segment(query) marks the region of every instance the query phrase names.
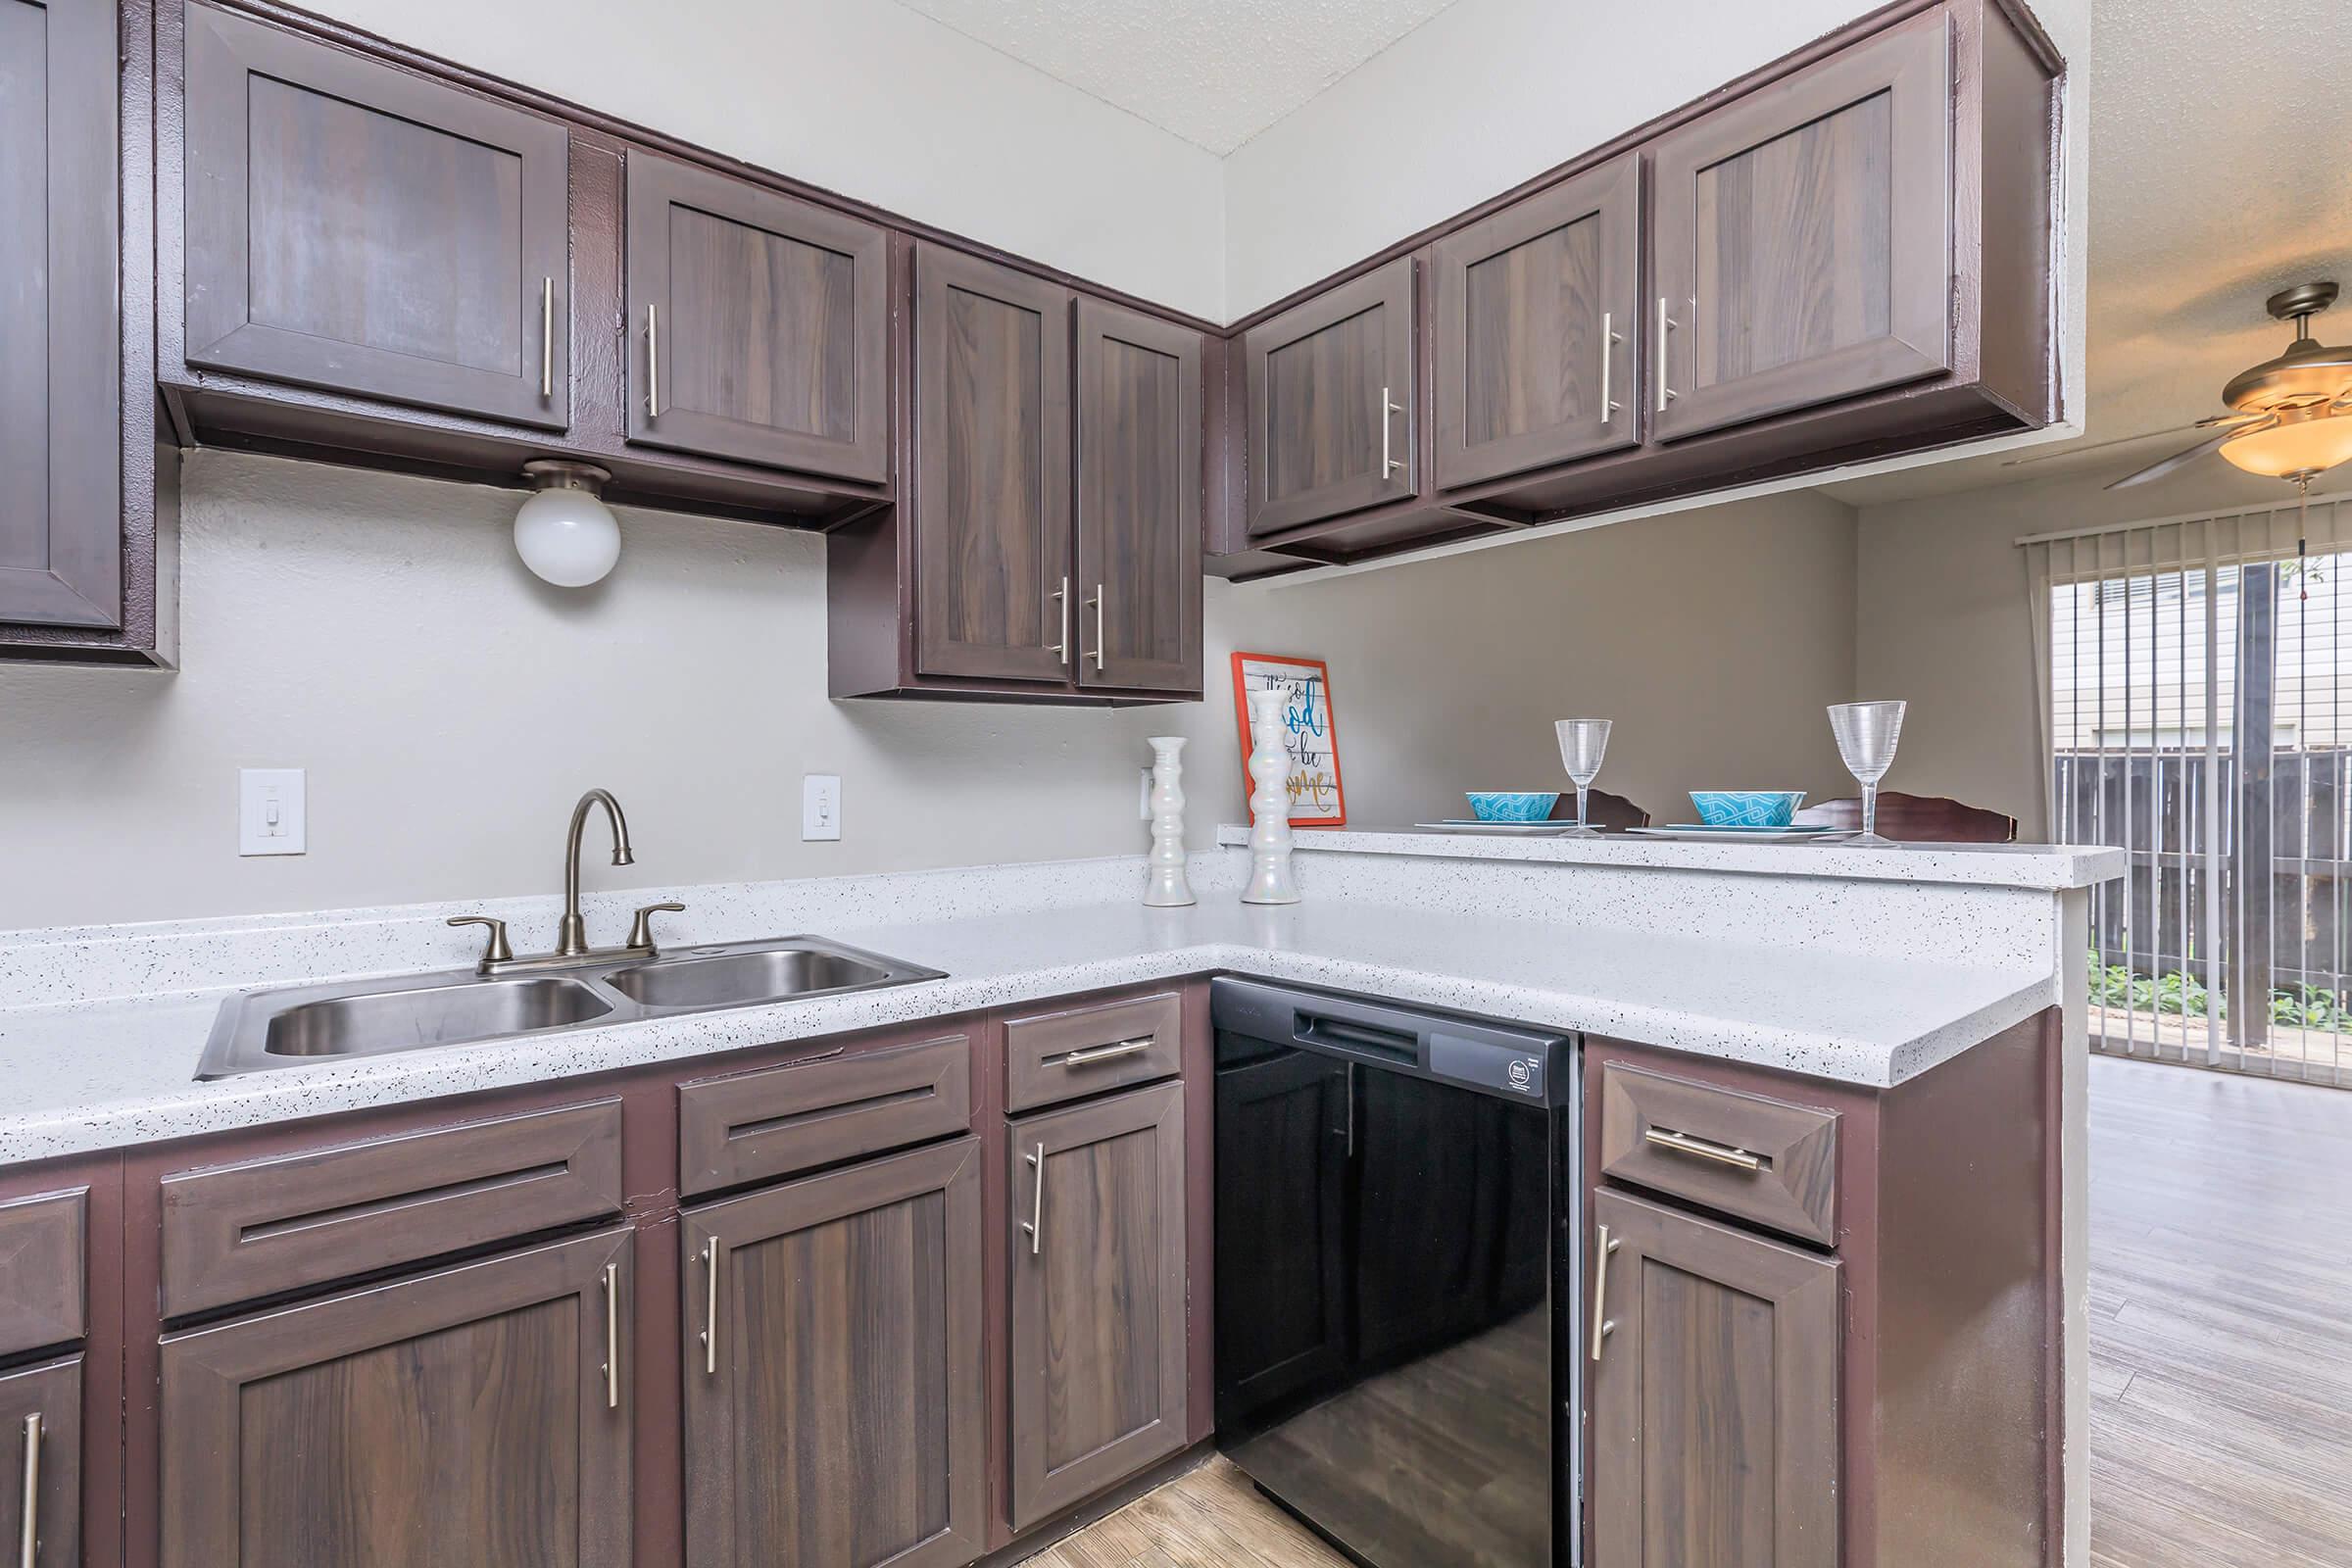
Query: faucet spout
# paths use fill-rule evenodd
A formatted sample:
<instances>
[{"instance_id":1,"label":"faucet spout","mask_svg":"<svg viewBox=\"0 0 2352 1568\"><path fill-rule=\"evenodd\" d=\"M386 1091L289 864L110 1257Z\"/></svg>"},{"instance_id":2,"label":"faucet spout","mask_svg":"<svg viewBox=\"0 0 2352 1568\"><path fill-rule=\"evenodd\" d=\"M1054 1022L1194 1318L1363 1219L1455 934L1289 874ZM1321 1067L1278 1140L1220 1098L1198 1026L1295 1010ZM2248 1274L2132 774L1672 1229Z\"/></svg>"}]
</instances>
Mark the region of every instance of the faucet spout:
<instances>
[{"instance_id":1,"label":"faucet spout","mask_svg":"<svg viewBox=\"0 0 2352 1568\"><path fill-rule=\"evenodd\" d=\"M616 799L607 789L591 788L578 800L571 816L566 840L564 911L561 918L555 955L560 957L577 956L589 952L580 908L579 870L583 836L592 806L602 806L610 822L613 839L612 860L616 866L634 863L624 815Z\"/></svg>"}]
</instances>

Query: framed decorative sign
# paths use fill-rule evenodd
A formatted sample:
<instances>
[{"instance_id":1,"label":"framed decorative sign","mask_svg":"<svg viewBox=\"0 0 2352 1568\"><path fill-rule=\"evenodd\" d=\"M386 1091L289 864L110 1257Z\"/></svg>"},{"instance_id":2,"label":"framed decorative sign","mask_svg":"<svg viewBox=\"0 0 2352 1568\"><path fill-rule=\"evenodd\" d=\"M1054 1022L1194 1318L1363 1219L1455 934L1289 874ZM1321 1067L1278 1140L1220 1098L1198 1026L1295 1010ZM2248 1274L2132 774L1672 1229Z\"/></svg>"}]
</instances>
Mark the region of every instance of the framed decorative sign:
<instances>
[{"instance_id":1,"label":"framed decorative sign","mask_svg":"<svg viewBox=\"0 0 2352 1568\"><path fill-rule=\"evenodd\" d=\"M1284 692L1283 718L1289 760L1287 775L1291 822L1294 827L1343 827L1347 820L1328 672L1323 661L1238 652L1231 655L1246 800L1251 788L1247 771L1250 747L1247 695L1250 692L1272 689Z\"/></svg>"}]
</instances>

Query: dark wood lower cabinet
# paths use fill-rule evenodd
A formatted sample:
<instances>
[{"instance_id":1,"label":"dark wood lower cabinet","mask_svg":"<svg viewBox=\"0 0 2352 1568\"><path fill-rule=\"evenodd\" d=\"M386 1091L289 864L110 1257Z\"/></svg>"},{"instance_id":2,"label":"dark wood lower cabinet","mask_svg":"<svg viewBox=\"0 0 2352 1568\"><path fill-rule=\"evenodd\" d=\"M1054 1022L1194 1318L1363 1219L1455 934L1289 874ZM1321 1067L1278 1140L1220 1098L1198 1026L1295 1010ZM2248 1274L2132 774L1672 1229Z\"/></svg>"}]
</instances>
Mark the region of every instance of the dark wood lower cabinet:
<instances>
[{"instance_id":1,"label":"dark wood lower cabinet","mask_svg":"<svg viewBox=\"0 0 2352 1568\"><path fill-rule=\"evenodd\" d=\"M984 1550L986 1393L982 1339L980 1141L969 1137L691 1209L684 1215L686 1559L691 1568L959 1568Z\"/></svg>"},{"instance_id":2,"label":"dark wood lower cabinet","mask_svg":"<svg viewBox=\"0 0 2352 1568\"><path fill-rule=\"evenodd\" d=\"M1182 1083L1170 1083L1014 1121L1009 1125L1011 1284L1009 1362L1011 1525L1028 1528L1184 1446L1187 1431L1186 1192Z\"/></svg>"},{"instance_id":3,"label":"dark wood lower cabinet","mask_svg":"<svg viewBox=\"0 0 2352 1568\"><path fill-rule=\"evenodd\" d=\"M632 1231L610 1230L169 1337L162 1344L162 1563L165 1568L376 1568L380 1565L465 1564L471 1568L625 1568L630 1556L632 1416L626 1354Z\"/></svg>"},{"instance_id":4,"label":"dark wood lower cabinet","mask_svg":"<svg viewBox=\"0 0 2352 1568\"><path fill-rule=\"evenodd\" d=\"M34 1545L28 1568L76 1568L80 1563L80 1453L82 1439L82 1358L75 1356L0 1374L0 1537L12 1564L25 1560L19 1555L26 1533L24 1509L31 1502Z\"/></svg>"},{"instance_id":5,"label":"dark wood lower cabinet","mask_svg":"<svg viewBox=\"0 0 2352 1568\"><path fill-rule=\"evenodd\" d=\"M1598 1361L1588 1365L1592 1461L1591 1568L1837 1568L1839 1563L1839 1263L1618 1192L1594 1195L1593 1278L1588 1281L1603 1328Z\"/></svg>"}]
</instances>

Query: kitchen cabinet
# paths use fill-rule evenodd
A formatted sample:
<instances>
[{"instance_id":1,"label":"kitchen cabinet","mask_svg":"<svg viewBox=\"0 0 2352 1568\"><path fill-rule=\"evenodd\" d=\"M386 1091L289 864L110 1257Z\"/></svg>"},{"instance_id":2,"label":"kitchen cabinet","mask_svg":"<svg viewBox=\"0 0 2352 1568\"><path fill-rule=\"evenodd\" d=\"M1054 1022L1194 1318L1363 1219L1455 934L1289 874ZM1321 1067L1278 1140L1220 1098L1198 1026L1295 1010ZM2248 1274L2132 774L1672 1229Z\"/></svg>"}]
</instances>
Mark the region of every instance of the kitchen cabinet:
<instances>
[{"instance_id":1,"label":"kitchen cabinet","mask_svg":"<svg viewBox=\"0 0 2352 1568\"><path fill-rule=\"evenodd\" d=\"M1626 154L1441 239L1433 249L1436 463L1437 485L1448 488L1633 445L1638 440L1641 353L1649 339L1642 324L1640 155Z\"/></svg>"},{"instance_id":2,"label":"kitchen cabinet","mask_svg":"<svg viewBox=\"0 0 2352 1568\"><path fill-rule=\"evenodd\" d=\"M1244 340L1248 420L1248 533L1256 537L1419 494L1416 443L1415 260L1406 256L1346 282L1249 330Z\"/></svg>"},{"instance_id":3,"label":"kitchen cabinet","mask_svg":"<svg viewBox=\"0 0 2352 1568\"><path fill-rule=\"evenodd\" d=\"M682 1230L689 1333L684 1363L687 1556L690 1568L723 1568L754 1561L819 1568L958 1568L984 1551L986 1383L982 1337L980 1140L967 1137L687 1210Z\"/></svg>"},{"instance_id":4,"label":"kitchen cabinet","mask_svg":"<svg viewBox=\"0 0 2352 1568\"><path fill-rule=\"evenodd\" d=\"M1202 530L1201 338L1198 332L1084 297L1076 305L1077 438L1076 580L1086 593L1079 624L1078 683L1083 687L1199 690L1202 680Z\"/></svg>"},{"instance_id":5,"label":"kitchen cabinet","mask_svg":"<svg viewBox=\"0 0 2352 1568\"><path fill-rule=\"evenodd\" d=\"M162 1564L167 1568L213 1568L219 1564L463 1563L501 1568L565 1563L584 1568L624 1568L630 1558L632 1403L628 1368L631 1231L610 1230L168 1337L161 1348Z\"/></svg>"},{"instance_id":6,"label":"kitchen cabinet","mask_svg":"<svg viewBox=\"0 0 2352 1568\"><path fill-rule=\"evenodd\" d=\"M643 151L627 155L626 318L629 324L627 433L632 442L876 483L888 478L887 231L750 182Z\"/></svg>"},{"instance_id":7,"label":"kitchen cabinet","mask_svg":"<svg viewBox=\"0 0 2352 1568\"><path fill-rule=\"evenodd\" d=\"M1007 1154L1013 1223L1004 1239L1012 1247L1008 1355L1011 1524L1023 1530L1184 1446L1187 1437L1186 1198L1182 1084L1169 1083L1014 1120Z\"/></svg>"},{"instance_id":8,"label":"kitchen cabinet","mask_svg":"<svg viewBox=\"0 0 2352 1568\"><path fill-rule=\"evenodd\" d=\"M1839 1262L1609 1190L1594 1195L1591 1289L1595 1329L1587 1394L1593 1473L1589 1504L1592 1568L1637 1568L1665 1562L1684 1568L1837 1568L1839 1563Z\"/></svg>"},{"instance_id":9,"label":"kitchen cabinet","mask_svg":"<svg viewBox=\"0 0 2352 1568\"><path fill-rule=\"evenodd\" d=\"M188 365L559 431L570 424L568 139L560 122L257 21L192 3L185 10L185 351Z\"/></svg>"},{"instance_id":10,"label":"kitchen cabinet","mask_svg":"<svg viewBox=\"0 0 2352 1568\"><path fill-rule=\"evenodd\" d=\"M0 1542L6 1542L12 1563L22 1560L27 1568L78 1568L81 1562L82 1359L78 1356L0 1373ZM34 1548L28 1557L19 1555L28 1536Z\"/></svg>"},{"instance_id":11,"label":"kitchen cabinet","mask_svg":"<svg viewBox=\"0 0 2352 1568\"><path fill-rule=\"evenodd\" d=\"M1858 43L1766 90L1737 100L1663 136L1655 147L1653 429L1662 441L1944 372L1950 368L1951 191L1950 21L1933 11Z\"/></svg>"}]
</instances>

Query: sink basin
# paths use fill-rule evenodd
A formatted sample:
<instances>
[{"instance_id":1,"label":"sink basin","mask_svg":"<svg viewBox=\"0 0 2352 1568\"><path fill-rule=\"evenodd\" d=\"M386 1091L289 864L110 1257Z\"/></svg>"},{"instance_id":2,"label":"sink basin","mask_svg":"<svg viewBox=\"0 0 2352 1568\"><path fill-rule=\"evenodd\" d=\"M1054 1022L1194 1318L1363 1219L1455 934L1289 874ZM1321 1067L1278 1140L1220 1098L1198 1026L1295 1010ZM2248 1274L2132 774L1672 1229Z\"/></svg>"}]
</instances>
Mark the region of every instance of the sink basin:
<instances>
[{"instance_id":1,"label":"sink basin","mask_svg":"<svg viewBox=\"0 0 2352 1568\"><path fill-rule=\"evenodd\" d=\"M470 969L249 992L222 1004L196 1077L213 1079L318 1060L370 1055L823 996L940 978L940 972L809 936L691 947L671 955L591 962L550 973L482 977Z\"/></svg>"},{"instance_id":2,"label":"sink basin","mask_svg":"<svg viewBox=\"0 0 2352 1568\"><path fill-rule=\"evenodd\" d=\"M270 1055L300 1057L359 1055L429 1047L585 1023L611 1014L614 1005L579 980L556 977L476 980L342 997L299 1004L277 1012L266 1023L263 1048Z\"/></svg>"},{"instance_id":3,"label":"sink basin","mask_svg":"<svg viewBox=\"0 0 2352 1568\"><path fill-rule=\"evenodd\" d=\"M887 965L838 952L796 948L653 960L608 973L603 979L613 989L649 1009L668 1011L746 1005L878 985L890 981L893 971Z\"/></svg>"}]
</instances>

